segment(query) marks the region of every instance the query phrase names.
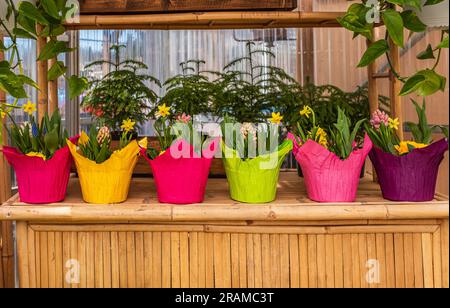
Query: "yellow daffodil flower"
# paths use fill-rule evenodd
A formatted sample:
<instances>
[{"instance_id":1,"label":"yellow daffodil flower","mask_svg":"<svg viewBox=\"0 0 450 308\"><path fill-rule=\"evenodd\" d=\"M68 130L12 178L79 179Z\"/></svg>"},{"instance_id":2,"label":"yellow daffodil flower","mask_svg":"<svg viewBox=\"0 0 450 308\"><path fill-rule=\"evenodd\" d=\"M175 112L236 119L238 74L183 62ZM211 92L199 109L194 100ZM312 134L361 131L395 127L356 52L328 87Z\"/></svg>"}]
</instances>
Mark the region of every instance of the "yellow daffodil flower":
<instances>
[{"instance_id":1,"label":"yellow daffodil flower","mask_svg":"<svg viewBox=\"0 0 450 308\"><path fill-rule=\"evenodd\" d=\"M158 117L159 116L164 118L170 115L170 107L167 107L166 104L161 105L163 106L158 106L158 112L156 113Z\"/></svg>"},{"instance_id":2,"label":"yellow daffodil flower","mask_svg":"<svg viewBox=\"0 0 450 308\"><path fill-rule=\"evenodd\" d=\"M30 101L28 101L27 104L23 105L23 107L22 107L24 111L25 112L29 114L30 116L34 114L33 113L37 110L36 105L37 104L34 104Z\"/></svg>"},{"instance_id":3,"label":"yellow daffodil flower","mask_svg":"<svg viewBox=\"0 0 450 308\"><path fill-rule=\"evenodd\" d=\"M307 106L303 106L305 107L300 111L300 115L302 116L306 116L308 119L310 115L311 115L312 111L311 107Z\"/></svg>"},{"instance_id":4,"label":"yellow daffodil flower","mask_svg":"<svg viewBox=\"0 0 450 308\"><path fill-rule=\"evenodd\" d=\"M128 133L129 132L133 130L136 123L137 122L133 122L131 119L127 119L122 122L122 124L121 128Z\"/></svg>"},{"instance_id":5,"label":"yellow daffodil flower","mask_svg":"<svg viewBox=\"0 0 450 308\"><path fill-rule=\"evenodd\" d=\"M389 118L389 128L393 129L398 130L399 128L400 123L398 118L394 118L396 119Z\"/></svg>"},{"instance_id":6,"label":"yellow daffodil flower","mask_svg":"<svg viewBox=\"0 0 450 308\"><path fill-rule=\"evenodd\" d=\"M283 119L283 116L280 115L280 112L276 113L274 112L273 111L272 116L270 119L271 123L276 124L280 124Z\"/></svg>"},{"instance_id":7,"label":"yellow daffodil flower","mask_svg":"<svg viewBox=\"0 0 450 308\"><path fill-rule=\"evenodd\" d=\"M46 156L41 153L35 152L31 152L25 155L31 157L36 157L41 158L45 161L46 160Z\"/></svg>"},{"instance_id":8,"label":"yellow daffodil flower","mask_svg":"<svg viewBox=\"0 0 450 308\"><path fill-rule=\"evenodd\" d=\"M401 144L395 146L395 148L399 154L400 155L406 154L409 153L409 149L408 145L418 149L420 148L424 148L428 146L427 144L418 143L411 141L403 141L399 143Z\"/></svg>"},{"instance_id":9,"label":"yellow daffodil flower","mask_svg":"<svg viewBox=\"0 0 450 308\"><path fill-rule=\"evenodd\" d=\"M82 145L86 145L88 143L90 139L88 135L83 131L82 132L78 141L79 144Z\"/></svg>"},{"instance_id":10,"label":"yellow daffodil flower","mask_svg":"<svg viewBox=\"0 0 450 308\"><path fill-rule=\"evenodd\" d=\"M317 136L319 137L317 142L321 145L326 148L328 148L327 133L323 129L319 127L317 131Z\"/></svg>"},{"instance_id":11,"label":"yellow daffodil flower","mask_svg":"<svg viewBox=\"0 0 450 308\"><path fill-rule=\"evenodd\" d=\"M6 117L6 112L2 111L0 113L0 118L3 119Z\"/></svg>"}]
</instances>

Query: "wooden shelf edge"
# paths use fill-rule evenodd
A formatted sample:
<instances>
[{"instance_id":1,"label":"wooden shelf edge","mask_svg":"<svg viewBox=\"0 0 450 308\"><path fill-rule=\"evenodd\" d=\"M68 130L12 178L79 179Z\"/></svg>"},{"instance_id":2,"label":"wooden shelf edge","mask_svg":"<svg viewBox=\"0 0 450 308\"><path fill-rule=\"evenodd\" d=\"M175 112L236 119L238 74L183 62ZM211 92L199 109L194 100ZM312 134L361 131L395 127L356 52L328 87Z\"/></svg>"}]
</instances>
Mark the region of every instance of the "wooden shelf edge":
<instances>
[{"instance_id":1,"label":"wooden shelf edge","mask_svg":"<svg viewBox=\"0 0 450 308\"><path fill-rule=\"evenodd\" d=\"M14 205L10 202L5 203L0 209L0 220L22 221L57 222L114 222L121 223L144 222L167 222L171 223L182 222L223 221L297 221L362 220L437 219L449 219L449 201L439 201L420 203L393 203L387 202L383 203L377 202L362 204L358 203L333 205L329 204L314 205L296 204L288 204L278 205L274 203L265 205L229 204L168 205L164 204L152 205L123 204L117 205L73 205L68 204L60 205Z\"/></svg>"},{"instance_id":2,"label":"wooden shelf edge","mask_svg":"<svg viewBox=\"0 0 450 308\"><path fill-rule=\"evenodd\" d=\"M116 15L81 15L78 23L72 23L66 24L67 30L115 29L137 29L172 30L190 29L194 30L199 29L241 29L264 28L286 28L319 27L341 27L336 19L346 13L344 12L291 12L269 11L236 12L231 12L182 13L158 14Z\"/></svg>"}]
</instances>

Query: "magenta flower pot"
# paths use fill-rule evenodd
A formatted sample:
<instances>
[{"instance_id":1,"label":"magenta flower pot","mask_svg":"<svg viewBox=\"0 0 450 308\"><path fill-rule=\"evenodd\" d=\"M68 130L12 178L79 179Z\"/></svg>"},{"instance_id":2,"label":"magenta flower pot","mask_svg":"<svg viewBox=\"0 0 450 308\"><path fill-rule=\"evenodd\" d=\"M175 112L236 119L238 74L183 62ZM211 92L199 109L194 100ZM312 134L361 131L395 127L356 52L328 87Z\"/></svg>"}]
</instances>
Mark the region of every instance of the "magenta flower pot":
<instances>
[{"instance_id":1,"label":"magenta flower pot","mask_svg":"<svg viewBox=\"0 0 450 308\"><path fill-rule=\"evenodd\" d=\"M70 170L73 159L67 146L56 151L52 158L45 161L40 158L27 156L19 152L16 148L4 146L3 150L3 154L15 171L18 184L19 197L21 202L32 204L44 204L60 202L65 199L67 187L70 175ZM73 142L76 142L78 138L72 138Z\"/></svg>"},{"instance_id":2,"label":"magenta flower pot","mask_svg":"<svg viewBox=\"0 0 450 308\"><path fill-rule=\"evenodd\" d=\"M390 153L384 153L381 149L374 147L369 156L375 168L384 198L392 201L421 202L430 201L434 199L439 166L443 159L445 153L448 149L448 142L445 138L424 148L414 150L408 154L401 156L397 156Z\"/></svg>"},{"instance_id":3,"label":"magenta flower pot","mask_svg":"<svg viewBox=\"0 0 450 308\"><path fill-rule=\"evenodd\" d=\"M293 152L297 161L300 165L304 175L304 180L309 198L314 201L321 202L351 202L355 201L360 178L360 174L366 158L373 145L367 134L364 139L364 144L362 149L355 150L346 160L342 160L336 155L316 142L309 139L304 145L300 146L295 142L295 138L290 134L289 138L294 141L294 148Z\"/></svg>"},{"instance_id":4,"label":"magenta flower pot","mask_svg":"<svg viewBox=\"0 0 450 308\"><path fill-rule=\"evenodd\" d=\"M201 157L195 153L193 147L187 142L183 140L178 141L174 144L163 154L157 157L153 160L146 155L146 149L141 149L141 154L148 162L152 169L158 196L159 203L180 204L185 204L202 203L204 199L206 187L212 160L217 149L219 139L216 139L209 145L208 149L204 150Z\"/></svg>"}]
</instances>

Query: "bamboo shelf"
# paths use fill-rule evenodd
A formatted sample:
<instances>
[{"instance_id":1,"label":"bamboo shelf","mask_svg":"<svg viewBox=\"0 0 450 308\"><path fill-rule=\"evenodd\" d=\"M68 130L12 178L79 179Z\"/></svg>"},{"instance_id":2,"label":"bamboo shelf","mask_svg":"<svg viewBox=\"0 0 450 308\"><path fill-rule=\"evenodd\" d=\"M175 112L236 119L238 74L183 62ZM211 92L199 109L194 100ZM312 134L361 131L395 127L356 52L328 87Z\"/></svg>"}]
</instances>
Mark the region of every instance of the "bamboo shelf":
<instances>
[{"instance_id":1,"label":"bamboo shelf","mask_svg":"<svg viewBox=\"0 0 450 308\"><path fill-rule=\"evenodd\" d=\"M230 29L283 28L341 27L335 19L346 14L342 12L293 12L259 11L257 12L216 12L194 13L149 14L123 15L81 15L79 23L66 24L68 30L111 29L142 29L165 30Z\"/></svg>"},{"instance_id":2,"label":"bamboo shelf","mask_svg":"<svg viewBox=\"0 0 450 308\"><path fill-rule=\"evenodd\" d=\"M175 205L159 204L156 197L155 187L152 179L140 178L135 178L131 185L129 197L126 203L114 205L90 205L83 202L77 178L71 180L69 185L67 199L62 203L47 205L27 205L19 202L17 194L0 208L0 220L54 221L67 222L145 222L149 221L162 222L193 221L266 221L315 220L395 219L436 219L449 218L449 202L443 197L436 197L436 201L421 203L396 203L382 199L379 186L368 178L364 179L361 184L356 202L343 204L318 204L311 201L307 198L304 185L295 172L286 172L281 174L278 197L275 203L255 205L238 203L229 198L228 185L226 179L210 179L206 194L206 198L204 204L188 205Z\"/></svg>"},{"instance_id":3,"label":"bamboo shelf","mask_svg":"<svg viewBox=\"0 0 450 308\"><path fill-rule=\"evenodd\" d=\"M79 186L76 179L71 180L65 203L34 206L19 203L16 195L0 208L0 219L17 221L17 242L19 277L20 287L63 287L67 288L90 287L248 287L252 288L303 287L449 287L448 228L449 204L447 198L438 195L432 203L395 203L382 199L378 185L367 179L362 180L357 201L349 204L316 204L307 199L302 181L295 173L281 173L278 200L272 204L250 205L233 202L228 197L228 188L225 179L210 179L204 204L181 206L158 204L152 179L137 178L133 180L128 202L116 205L87 205L81 200ZM371 281L366 279L373 266L377 269Z\"/></svg>"}]
</instances>

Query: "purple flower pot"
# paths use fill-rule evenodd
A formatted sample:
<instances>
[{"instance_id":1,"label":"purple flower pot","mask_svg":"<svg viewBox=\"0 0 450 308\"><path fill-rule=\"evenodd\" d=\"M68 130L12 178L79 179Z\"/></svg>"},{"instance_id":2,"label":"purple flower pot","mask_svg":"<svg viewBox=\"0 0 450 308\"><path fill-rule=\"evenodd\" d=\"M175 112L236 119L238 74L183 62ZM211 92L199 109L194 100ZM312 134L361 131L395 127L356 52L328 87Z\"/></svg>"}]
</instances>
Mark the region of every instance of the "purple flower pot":
<instances>
[{"instance_id":1,"label":"purple flower pot","mask_svg":"<svg viewBox=\"0 0 450 308\"><path fill-rule=\"evenodd\" d=\"M383 152L381 149L374 147L369 155L376 171L384 198L389 200L396 201L421 202L430 201L434 199L439 166L443 159L445 153L448 149L448 142L445 138L422 149L415 149L409 154L402 156L396 156L392 154Z\"/></svg>"}]
</instances>

